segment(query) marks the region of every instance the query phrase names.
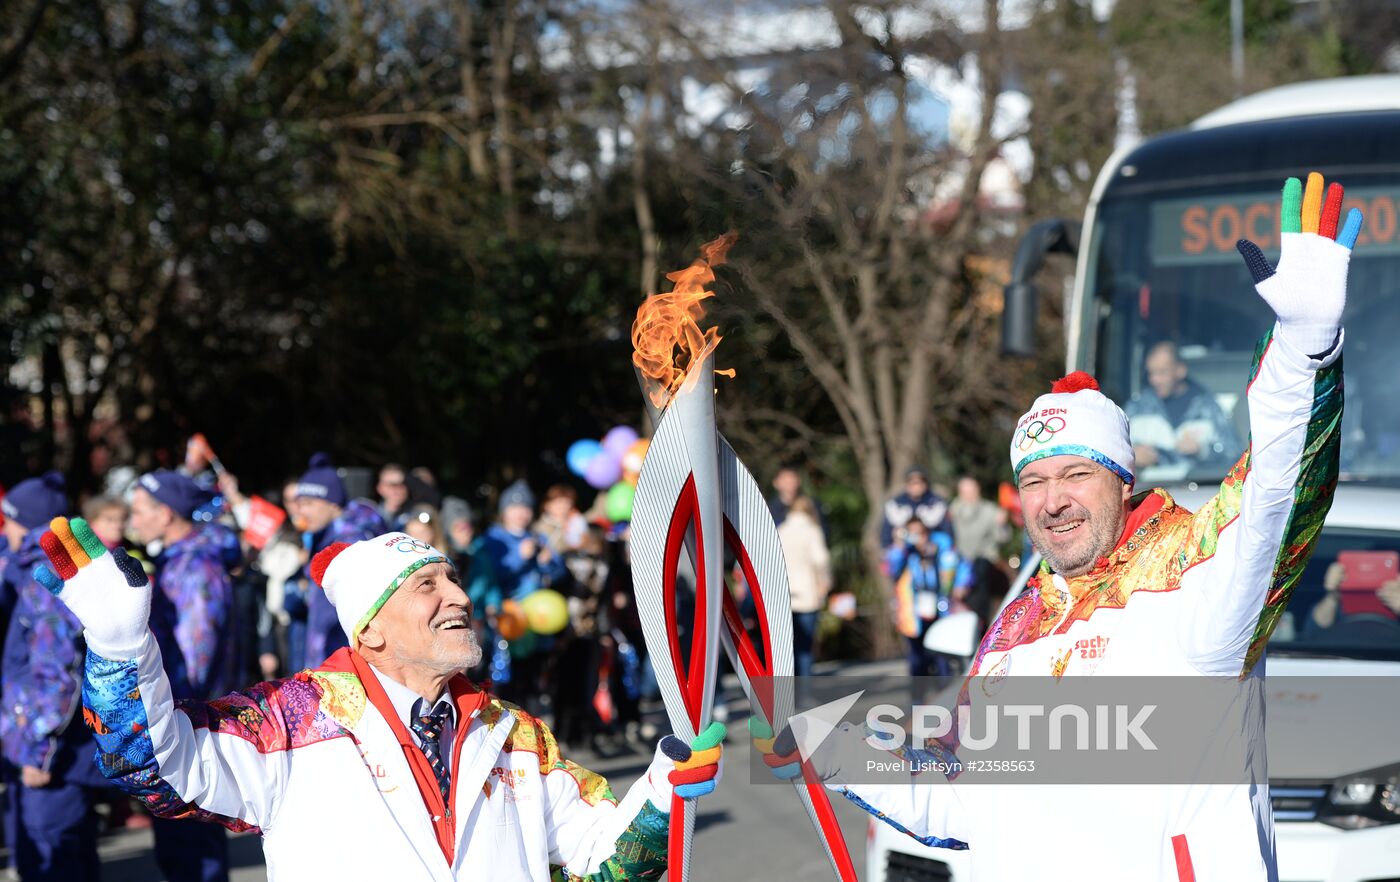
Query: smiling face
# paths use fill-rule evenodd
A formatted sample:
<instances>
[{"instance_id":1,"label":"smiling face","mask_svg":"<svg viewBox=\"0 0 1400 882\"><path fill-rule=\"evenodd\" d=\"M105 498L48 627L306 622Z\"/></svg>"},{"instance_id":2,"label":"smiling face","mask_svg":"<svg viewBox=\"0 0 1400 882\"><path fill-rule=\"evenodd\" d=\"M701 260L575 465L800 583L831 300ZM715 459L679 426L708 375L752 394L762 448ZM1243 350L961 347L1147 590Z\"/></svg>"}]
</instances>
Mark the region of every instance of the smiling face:
<instances>
[{"instance_id":1,"label":"smiling face","mask_svg":"<svg viewBox=\"0 0 1400 882\"><path fill-rule=\"evenodd\" d=\"M478 664L483 656L472 626L472 605L461 585L455 569L447 563L432 563L413 573L387 601L360 633L358 642L370 655L391 657L400 669L417 671L424 677L443 677L463 672Z\"/></svg>"},{"instance_id":2,"label":"smiling face","mask_svg":"<svg viewBox=\"0 0 1400 882\"><path fill-rule=\"evenodd\" d=\"M1116 545L1123 529L1132 488L1109 470L1086 458L1061 454L1031 462L1022 469L1018 482L1022 507L1028 532L1035 547L1046 559L1054 571L1068 578L1087 573L1099 558L1108 554Z\"/></svg>"}]
</instances>

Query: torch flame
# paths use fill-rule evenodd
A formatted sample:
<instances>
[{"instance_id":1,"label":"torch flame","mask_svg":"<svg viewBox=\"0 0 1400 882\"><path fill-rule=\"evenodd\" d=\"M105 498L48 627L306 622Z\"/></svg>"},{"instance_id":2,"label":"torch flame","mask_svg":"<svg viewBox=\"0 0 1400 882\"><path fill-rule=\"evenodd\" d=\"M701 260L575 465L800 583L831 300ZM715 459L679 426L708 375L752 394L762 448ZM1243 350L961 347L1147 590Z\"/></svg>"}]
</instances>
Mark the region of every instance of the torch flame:
<instances>
[{"instance_id":1,"label":"torch flame","mask_svg":"<svg viewBox=\"0 0 1400 882\"><path fill-rule=\"evenodd\" d=\"M633 361L642 375L646 393L658 408L663 407L682 386L690 369L704 361L721 340L716 327L701 331L697 323L706 315L702 302L714 295L704 287L715 279L713 268L724 263L727 252L737 239L737 233L732 231L702 246L702 255L687 268L667 274L666 278L674 283L672 292L649 295L639 307L632 331L634 350ZM716 371L733 377L734 371Z\"/></svg>"}]
</instances>

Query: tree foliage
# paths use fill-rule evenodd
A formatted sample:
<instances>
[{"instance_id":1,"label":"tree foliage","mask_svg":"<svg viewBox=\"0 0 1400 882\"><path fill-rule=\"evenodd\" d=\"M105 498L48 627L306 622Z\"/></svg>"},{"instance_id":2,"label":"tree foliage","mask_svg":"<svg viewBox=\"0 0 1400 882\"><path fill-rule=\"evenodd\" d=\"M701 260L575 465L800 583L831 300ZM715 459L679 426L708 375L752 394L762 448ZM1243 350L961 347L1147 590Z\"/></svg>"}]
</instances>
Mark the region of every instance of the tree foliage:
<instances>
[{"instance_id":1,"label":"tree foliage","mask_svg":"<svg viewBox=\"0 0 1400 882\"><path fill-rule=\"evenodd\" d=\"M866 564L874 566L874 505L910 463L999 475L1009 420L1060 359L1051 345L1040 364L1006 364L996 354L999 290L1019 221L1080 212L1098 169L1122 131L1123 95L1130 93L1142 132L1179 125L1230 98L1227 2L1120 0L1104 22L1082 0L1043 0L1027 24L1003 33L1000 5L901 0L702 4L688 0L428 0L202 0L192 3L7 0L0 10L0 319L4 320L1 482L56 465L85 489L113 462L148 467L174 458L186 434L201 430L252 485L297 472L312 449L331 449L343 463L425 462L459 490L524 474L539 483L562 476L568 442L641 417L626 334L637 302L707 239L733 226L742 233L713 315L726 337L718 358L741 373L720 389L724 425L759 474L800 458L863 533ZM1376 69L1392 43L1345 9L1307 23L1283 0L1247 0L1248 88L1333 72ZM1034 159L1022 218L984 199L982 173L1023 137ZM971 113L943 118L933 81L971 96ZM1025 129L1003 126L1008 95L1030 99Z\"/></svg>"}]
</instances>

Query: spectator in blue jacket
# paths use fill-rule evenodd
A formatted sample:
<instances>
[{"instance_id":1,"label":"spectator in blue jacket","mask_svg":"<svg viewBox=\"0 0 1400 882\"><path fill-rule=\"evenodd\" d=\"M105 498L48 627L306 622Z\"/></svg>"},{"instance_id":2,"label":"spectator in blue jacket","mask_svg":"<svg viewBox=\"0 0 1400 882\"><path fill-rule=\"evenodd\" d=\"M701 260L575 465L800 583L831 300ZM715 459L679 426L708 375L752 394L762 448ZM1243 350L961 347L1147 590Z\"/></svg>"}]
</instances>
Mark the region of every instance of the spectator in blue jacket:
<instances>
[{"instance_id":1,"label":"spectator in blue jacket","mask_svg":"<svg viewBox=\"0 0 1400 882\"><path fill-rule=\"evenodd\" d=\"M500 521L489 528L486 535L485 549L491 560L497 581L504 598L518 600L538 589L565 577L567 570L561 557L553 553L544 535L530 530L534 514L535 499L525 481L516 481L504 490L499 501Z\"/></svg>"},{"instance_id":2,"label":"spectator in blue jacket","mask_svg":"<svg viewBox=\"0 0 1400 882\"><path fill-rule=\"evenodd\" d=\"M234 581L230 571L239 565L241 554L235 533L216 523L195 524L194 511L208 501L209 494L187 476L165 469L141 475L131 501L130 526L137 540L148 545L160 542L161 550L154 560L156 570L150 620L175 699L206 701L224 695L245 684L240 682ZM186 820L156 819L154 825L156 859L168 882L225 882L228 878L227 838L223 827Z\"/></svg>"},{"instance_id":3,"label":"spectator in blue jacket","mask_svg":"<svg viewBox=\"0 0 1400 882\"><path fill-rule=\"evenodd\" d=\"M952 672L948 657L924 649L923 640L928 630L937 619L962 608L971 587L973 572L970 563L959 555L951 535L943 531L930 532L922 520L916 516L910 518L903 531L904 539L886 552L886 562L894 589L895 626L907 640L910 677L946 676Z\"/></svg>"},{"instance_id":4,"label":"spectator in blue jacket","mask_svg":"<svg viewBox=\"0 0 1400 882\"><path fill-rule=\"evenodd\" d=\"M293 502L295 509L292 514L303 530L308 553L308 562L304 571L307 585L311 585L309 561L318 552L339 541L349 544L385 533L388 529L375 506L370 502L358 499L351 501L328 453L316 453L311 457L308 469L297 482ZM319 666L329 655L348 644L333 607L322 591L310 587L305 596L307 611L304 663L309 667Z\"/></svg>"},{"instance_id":5,"label":"spectator in blue jacket","mask_svg":"<svg viewBox=\"0 0 1400 882\"><path fill-rule=\"evenodd\" d=\"M535 499L525 481L516 481L504 490L499 501L500 520L487 530L483 550L490 562L502 600L520 600L533 592L565 578L568 572L562 557L553 553L543 535L529 530L534 517ZM498 685L501 695L533 712L540 709L539 701L548 654L553 647L553 638L541 637L535 640L533 650L521 654L511 653L509 681Z\"/></svg>"},{"instance_id":6,"label":"spectator in blue jacket","mask_svg":"<svg viewBox=\"0 0 1400 882\"><path fill-rule=\"evenodd\" d=\"M7 764L7 789L12 857L21 879L86 882L99 879L96 818L92 808L107 784L94 764L95 742L81 718L81 685L85 651L80 623L57 598L31 577L35 566L46 558L38 542L51 519L65 513L68 507L61 475L53 473L19 483L4 499L5 531L14 548L4 573L5 590L18 598L5 639L3 659L3 712L0 716L0 739Z\"/></svg>"}]
</instances>

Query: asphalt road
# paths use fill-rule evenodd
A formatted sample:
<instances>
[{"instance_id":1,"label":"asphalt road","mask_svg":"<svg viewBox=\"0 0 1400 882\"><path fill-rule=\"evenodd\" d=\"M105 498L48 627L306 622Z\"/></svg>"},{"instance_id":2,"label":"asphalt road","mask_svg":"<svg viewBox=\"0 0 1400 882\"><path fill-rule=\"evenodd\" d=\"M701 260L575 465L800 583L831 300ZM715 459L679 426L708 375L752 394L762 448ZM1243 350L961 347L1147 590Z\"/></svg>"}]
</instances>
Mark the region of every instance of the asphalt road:
<instances>
[{"instance_id":1,"label":"asphalt road","mask_svg":"<svg viewBox=\"0 0 1400 882\"><path fill-rule=\"evenodd\" d=\"M768 879L773 880L834 878L805 814L790 787L771 783L754 783L750 778L750 744L744 723L748 705L732 686L728 689L730 714L724 777L715 793L701 800L692 855L692 875L698 879ZM101 846L105 882L156 882L164 878L152 861L150 832L135 831L106 836ZM619 796L647 768L652 753L638 751L607 757L575 752L565 755L606 776ZM863 878L868 815L838 796L832 801L858 872ZM240 836L231 838L232 882L259 882L266 879L258 836ZM859 673L889 673L901 666L896 662L859 666ZM857 673L856 668L844 667L841 674Z\"/></svg>"}]
</instances>

